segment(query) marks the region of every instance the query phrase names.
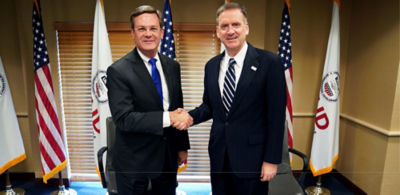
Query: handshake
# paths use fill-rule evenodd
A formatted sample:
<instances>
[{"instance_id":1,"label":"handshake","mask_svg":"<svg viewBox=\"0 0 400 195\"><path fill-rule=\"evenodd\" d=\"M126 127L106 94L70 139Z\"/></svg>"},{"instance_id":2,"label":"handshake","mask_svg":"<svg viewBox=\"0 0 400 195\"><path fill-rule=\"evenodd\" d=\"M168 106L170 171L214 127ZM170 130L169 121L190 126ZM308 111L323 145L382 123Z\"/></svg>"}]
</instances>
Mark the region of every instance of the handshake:
<instances>
[{"instance_id":1,"label":"handshake","mask_svg":"<svg viewBox=\"0 0 400 195\"><path fill-rule=\"evenodd\" d=\"M187 130L193 123L193 119L188 113L188 112L181 108L179 108L169 113L171 124L171 125L177 129L182 130Z\"/></svg>"}]
</instances>

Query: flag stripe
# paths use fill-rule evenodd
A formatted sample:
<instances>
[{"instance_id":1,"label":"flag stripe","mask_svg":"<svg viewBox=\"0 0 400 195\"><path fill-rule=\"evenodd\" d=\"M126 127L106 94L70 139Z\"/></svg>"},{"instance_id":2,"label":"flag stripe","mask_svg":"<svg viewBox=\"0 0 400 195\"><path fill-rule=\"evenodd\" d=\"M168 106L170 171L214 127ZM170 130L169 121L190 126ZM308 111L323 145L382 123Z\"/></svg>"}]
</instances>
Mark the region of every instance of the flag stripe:
<instances>
[{"instance_id":1,"label":"flag stripe","mask_svg":"<svg viewBox=\"0 0 400 195\"><path fill-rule=\"evenodd\" d=\"M50 154L50 157L55 164L59 164L61 159L61 161L65 160L65 157L63 156L63 152L58 145L54 138L49 131L46 125L42 123L44 123L44 122L43 118L39 116L41 125L42 125L40 129L41 129L39 136L40 142L41 140L41 145L43 145L47 153Z\"/></svg>"},{"instance_id":2,"label":"flag stripe","mask_svg":"<svg viewBox=\"0 0 400 195\"><path fill-rule=\"evenodd\" d=\"M42 174L45 175L45 173L50 172L50 170L48 166L46 165L48 164L42 163L41 166L42 170ZM40 155L41 159L41 162L45 162L45 161L42 154Z\"/></svg>"},{"instance_id":3,"label":"flag stripe","mask_svg":"<svg viewBox=\"0 0 400 195\"><path fill-rule=\"evenodd\" d=\"M49 117L48 119L53 121L52 122L55 126L54 130L57 130L60 135L61 133L59 129L57 113L55 111L55 101L54 97L51 92L50 94L49 92L48 83L45 82L48 80L43 79L42 75L40 74L43 73L40 68L37 72L39 73L35 75L35 79L36 89L39 93L37 97L38 97L42 100L41 102L44 106L46 108L41 108L48 113Z\"/></svg>"},{"instance_id":4,"label":"flag stripe","mask_svg":"<svg viewBox=\"0 0 400 195\"><path fill-rule=\"evenodd\" d=\"M51 134L45 136L51 136L58 140L57 141L55 144L61 148L63 148L61 142L62 144L62 140L61 135L59 131L57 131L57 126L55 126L55 123L58 123L58 121L55 121L50 118L55 116L53 115L54 116L49 115L48 111L50 110L51 112L51 109L47 109L44 105L42 101L41 101L43 96L38 95L37 89L35 86L35 94L38 98L37 97L35 101L36 103L36 108L39 112L41 109L42 113L41 111L42 114L38 116L41 117L43 119L44 123L39 123L41 128L42 127L44 126L49 129L47 130L50 132L51 130Z\"/></svg>"},{"instance_id":5,"label":"flag stripe","mask_svg":"<svg viewBox=\"0 0 400 195\"><path fill-rule=\"evenodd\" d=\"M46 166L50 167L48 168L50 169L54 169L56 166L53 161L52 157L50 156L45 148L41 142L40 144L40 148L41 154L43 157L46 163Z\"/></svg>"},{"instance_id":6,"label":"flag stripe","mask_svg":"<svg viewBox=\"0 0 400 195\"><path fill-rule=\"evenodd\" d=\"M51 73L49 67L50 66L43 66L40 72L44 72L40 74L43 78L46 78L47 84L46 82L47 90L46 88L47 95L50 95L50 93L53 97L54 98L53 84L52 82ZM54 107L56 106L54 105L53 105Z\"/></svg>"},{"instance_id":7,"label":"flag stripe","mask_svg":"<svg viewBox=\"0 0 400 195\"><path fill-rule=\"evenodd\" d=\"M285 73L285 75L286 82L288 95L289 98L292 97L292 78L293 80L292 75L292 68L287 69L284 73ZM290 101L291 103L291 98Z\"/></svg>"},{"instance_id":8,"label":"flag stripe","mask_svg":"<svg viewBox=\"0 0 400 195\"><path fill-rule=\"evenodd\" d=\"M291 146L293 146L293 140L292 136L293 132L292 134L293 127L292 120L287 120L288 132L288 144L289 148ZM290 114L287 108L286 110L286 115L290 115Z\"/></svg>"},{"instance_id":9,"label":"flag stripe","mask_svg":"<svg viewBox=\"0 0 400 195\"><path fill-rule=\"evenodd\" d=\"M64 161L65 159L64 154L63 156L63 151L59 145L59 143L61 139L58 135L60 135L53 132L52 133L48 127L49 126L53 124L47 124L43 117L44 116L46 116L45 112L41 115L37 115L39 125L41 132L40 130L39 138L42 144L44 144L48 150L55 151L50 153L55 154L57 155L53 157L51 158L54 159L57 157L57 160L52 160L61 163L58 161ZM39 106L41 105L40 101L36 101L36 109L38 109L38 104Z\"/></svg>"}]
</instances>

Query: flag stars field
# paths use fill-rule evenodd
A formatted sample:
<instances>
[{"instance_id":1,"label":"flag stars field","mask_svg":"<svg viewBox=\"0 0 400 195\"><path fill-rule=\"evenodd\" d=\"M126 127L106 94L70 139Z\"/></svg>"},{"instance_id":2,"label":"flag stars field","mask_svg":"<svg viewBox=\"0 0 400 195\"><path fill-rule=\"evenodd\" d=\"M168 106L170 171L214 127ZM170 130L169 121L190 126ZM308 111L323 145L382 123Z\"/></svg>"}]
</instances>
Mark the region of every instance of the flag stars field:
<instances>
[{"instance_id":1,"label":"flag stars field","mask_svg":"<svg viewBox=\"0 0 400 195\"><path fill-rule=\"evenodd\" d=\"M163 19L164 23L163 27L164 31L165 29L163 37L161 44L162 46L160 49L162 54L167 56L172 59L176 60L175 49L173 34L173 27L172 16L169 3L166 2L164 6L163 13Z\"/></svg>"}]
</instances>

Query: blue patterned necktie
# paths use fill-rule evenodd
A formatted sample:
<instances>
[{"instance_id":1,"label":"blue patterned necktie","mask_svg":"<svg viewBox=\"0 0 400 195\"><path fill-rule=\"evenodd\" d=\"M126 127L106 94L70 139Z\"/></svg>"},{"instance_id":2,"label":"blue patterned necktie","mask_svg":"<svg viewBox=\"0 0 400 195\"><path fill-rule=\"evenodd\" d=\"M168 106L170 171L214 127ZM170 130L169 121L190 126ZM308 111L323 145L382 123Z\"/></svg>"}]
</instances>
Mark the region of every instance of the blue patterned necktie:
<instances>
[{"instance_id":1,"label":"blue patterned necktie","mask_svg":"<svg viewBox=\"0 0 400 195\"><path fill-rule=\"evenodd\" d=\"M160 75L159 71L157 70L156 63L157 59L153 58L152 57L149 61L149 62L152 66L152 79L158 93L161 101L161 105L163 105L163 101L162 86Z\"/></svg>"},{"instance_id":2,"label":"blue patterned necktie","mask_svg":"<svg viewBox=\"0 0 400 195\"><path fill-rule=\"evenodd\" d=\"M236 80L235 73L234 64L236 64L234 58L230 58L229 61L229 66L226 72L225 79L224 78L223 93L222 100L225 110L227 116L228 114L230 109L233 101L236 87L235 80Z\"/></svg>"}]
</instances>

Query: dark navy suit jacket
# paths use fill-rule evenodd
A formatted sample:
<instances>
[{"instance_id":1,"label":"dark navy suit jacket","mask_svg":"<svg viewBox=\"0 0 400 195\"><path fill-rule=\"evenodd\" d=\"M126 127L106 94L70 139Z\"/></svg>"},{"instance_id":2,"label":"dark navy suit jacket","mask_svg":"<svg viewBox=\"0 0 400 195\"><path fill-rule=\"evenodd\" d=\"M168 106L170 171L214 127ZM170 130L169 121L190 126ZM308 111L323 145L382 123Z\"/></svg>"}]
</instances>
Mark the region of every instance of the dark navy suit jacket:
<instances>
[{"instance_id":1,"label":"dark navy suit jacket","mask_svg":"<svg viewBox=\"0 0 400 195\"><path fill-rule=\"evenodd\" d=\"M205 67L204 88L203 101L201 105L190 112L195 124L200 123L209 119L213 119L210 135L209 146L209 153L211 165L211 172L221 172L223 167L225 152L228 153L230 165L234 173L241 178L259 178L263 161L276 164L281 163L283 134L285 117L286 95L286 90L283 66L278 56L270 52L258 49L248 44L248 48L230 112L226 116L223 106L218 80L220 68L220 62L225 54L223 53L215 57L208 61Z\"/></svg>"},{"instance_id":2,"label":"dark navy suit jacket","mask_svg":"<svg viewBox=\"0 0 400 195\"><path fill-rule=\"evenodd\" d=\"M107 71L107 83L109 104L113 120L116 126L116 135L113 153L113 166L116 171L133 174L136 176L144 176L153 178L159 176L162 171L177 172L177 151L189 150L189 141L187 131L180 131L172 127L162 128L163 114L163 107L151 77L136 49L135 49L123 57L109 67ZM178 108L183 108L183 101L181 85L180 65L176 62L160 54L159 55L168 89L170 105L168 110L172 111ZM165 160L168 160L169 167L163 168Z\"/></svg>"}]
</instances>

